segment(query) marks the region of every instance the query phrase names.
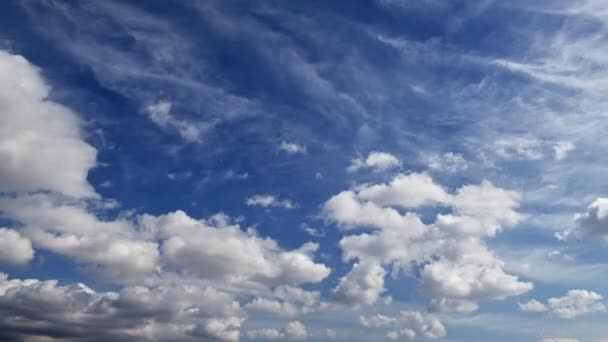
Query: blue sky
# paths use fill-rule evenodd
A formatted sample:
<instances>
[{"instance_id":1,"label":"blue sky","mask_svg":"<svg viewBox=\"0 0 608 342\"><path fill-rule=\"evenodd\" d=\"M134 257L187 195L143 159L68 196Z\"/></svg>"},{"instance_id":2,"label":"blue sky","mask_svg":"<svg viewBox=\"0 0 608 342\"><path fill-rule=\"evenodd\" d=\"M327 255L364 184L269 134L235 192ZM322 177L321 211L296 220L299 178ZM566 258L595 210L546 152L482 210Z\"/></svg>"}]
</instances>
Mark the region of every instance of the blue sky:
<instances>
[{"instance_id":1,"label":"blue sky","mask_svg":"<svg viewBox=\"0 0 608 342\"><path fill-rule=\"evenodd\" d=\"M607 341L606 321L608 208L605 93L608 88L608 5L598 0L554 1L305 1L15 1L0 2L0 339L11 341L256 341L261 340L356 341L414 340L461 341Z\"/></svg>"}]
</instances>

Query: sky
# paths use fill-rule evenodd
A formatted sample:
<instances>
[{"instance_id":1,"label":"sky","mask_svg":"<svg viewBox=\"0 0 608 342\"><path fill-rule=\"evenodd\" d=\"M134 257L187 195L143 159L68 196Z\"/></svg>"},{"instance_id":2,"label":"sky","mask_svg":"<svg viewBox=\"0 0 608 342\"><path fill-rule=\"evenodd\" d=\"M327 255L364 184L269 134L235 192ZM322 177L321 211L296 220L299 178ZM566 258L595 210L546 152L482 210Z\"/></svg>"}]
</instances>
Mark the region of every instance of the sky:
<instances>
[{"instance_id":1,"label":"sky","mask_svg":"<svg viewBox=\"0 0 608 342\"><path fill-rule=\"evenodd\" d=\"M0 2L0 340L5 341L471 341L608 342L608 283L608 153L608 99L608 3L602 0L500 1L487 0L253 1L116 1L9 0Z\"/></svg>"}]
</instances>

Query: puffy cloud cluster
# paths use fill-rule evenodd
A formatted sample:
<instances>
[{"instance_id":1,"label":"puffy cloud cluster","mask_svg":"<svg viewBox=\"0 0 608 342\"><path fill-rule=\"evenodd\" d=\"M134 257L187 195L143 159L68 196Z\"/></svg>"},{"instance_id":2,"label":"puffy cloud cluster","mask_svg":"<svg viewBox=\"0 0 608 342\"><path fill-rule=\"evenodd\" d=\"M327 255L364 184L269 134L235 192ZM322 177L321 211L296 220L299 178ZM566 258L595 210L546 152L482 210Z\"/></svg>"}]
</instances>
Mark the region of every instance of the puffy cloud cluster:
<instances>
[{"instance_id":1,"label":"puffy cloud cluster","mask_svg":"<svg viewBox=\"0 0 608 342\"><path fill-rule=\"evenodd\" d=\"M87 180L88 170L96 165L96 150L82 139L79 119L75 113L63 106L48 100L50 88L41 77L39 70L22 57L5 52L0 50L0 126L0 192L25 192L42 190L51 191L75 197L93 197L97 195Z\"/></svg>"},{"instance_id":2,"label":"puffy cloud cluster","mask_svg":"<svg viewBox=\"0 0 608 342\"><path fill-rule=\"evenodd\" d=\"M386 152L372 151L374 152L370 152L366 158L359 157L352 160L350 165L346 171L355 172L361 169L370 169L376 171L382 171L398 167L401 164L398 158L391 154Z\"/></svg>"},{"instance_id":3,"label":"puffy cloud cluster","mask_svg":"<svg viewBox=\"0 0 608 342\"><path fill-rule=\"evenodd\" d=\"M208 220L195 220L182 211L177 212L159 216L143 215L140 221L145 231L151 232L161 240L161 247L163 262L175 269L205 279L242 285L263 286L275 286L283 284L295 285L305 283L321 281L329 275L330 269L324 265L315 263L312 254L318 250L318 244L308 242L298 249L289 251L282 250L273 239L259 237L254 230L243 231L238 225L229 224L223 216Z\"/></svg>"},{"instance_id":4,"label":"puffy cloud cluster","mask_svg":"<svg viewBox=\"0 0 608 342\"><path fill-rule=\"evenodd\" d=\"M305 326L299 321L291 321L286 324L284 328L280 329L272 328L266 328L248 331L247 335L250 339L273 340L303 340L307 338L308 334Z\"/></svg>"},{"instance_id":5,"label":"puffy cloud cluster","mask_svg":"<svg viewBox=\"0 0 608 342\"><path fill-rule=\"evenodd\" d=\"M358 265L374 265L374 271L365 273L357 266L343 278L335 291L339 293L357 292L364 295L340 296L336 298L353 298L351 305L374 303L383 290L383 266L390 266L394 276L402 271L414 274L417 267L423 290L435 298L444 301L442 307L455 306L455 300L469 302L455 311L472 311L476 306L473 302L480 299L499 299L523 293L533 288L531 283L521 281L515 276L504 273L504 263L489 250L484 239L494 236L507 227L514 226L521 220L521 216L516 210L519 204L519 194L496 187L486 180L477 185L466 185L449 194L426 174L398 174L392 181L385 184L365 185L336 194L324 204L323 213L328 220L335 222L347 233L359 228L357 233L347 234L340 241L344 260L358 260ZM438 213L434 222L426 225L413 210L431 205L450 209L449 213ZM368 286L345 286L360 283ZM362 279L358 283L353 279Z\"/></svg>"},{"instance_id":6,"label":"puffy cloud cluster","mask_svg":"<svg viewBox=\"0 0 608 342\"><path fill-rule=\"evenodd\" d=\"M123 288L119 293L107 292L98 293L83 284L59 285L57 281L22 280L10 279L4 274L0 274L0 338L10 340L23 338L27 336L48 336L58 338L68 338L84 341L117 340L124 341L138 341L143 339L162 341L188 340L209 341L239 341L240 326L246 317L239 304L231 295L210 288L183 286L157 286L153 287L137 286Z\"/></svg>"},{"instance_id":7,"label":"puffy cloud cluster","mask_svg":"<svg viewBox=\"0 0 608 342\"><path fill-rule=\"evenodd\" d=\"M402 311L396 316L389 316L378 314L368 317L362 316L358 319L361 325L368 328L387 328L400 329L387 332L386 337L392 340L407 339L413 339L419 336L430 339L442 337L446 335L446 330L443 324L434 316L424 314L417 311Z\"/></svg>"},{"instance_id":8,"label":"puffy cloud cluster","mask_svg":"<svg viewBox=\"0 0 608 342\"><path fill-rule=\"evenodd\" d=\"M603 296L595 292L591 291L576 289L578 290L569 290L565 296L549 298L547 304L545 304L533 299L525 303L519 303L519 306L522 311L533 312L546 312L563 319L572 319L582 315L598 312L603 312L607 309L606 305L603 301Z\"/></svg>"},{"instance_id":9,"label":"puffy cloud cluster","mask_svg":"<svg viewBox=\"0 0 608 342\"><path fill-rule=\"evenodd\" d=\"M114 285L125 286L118 292L97 293L84 285L59 285L56 281L10 280L3 273L0 277L0 339L19 340L32 336L81 340L174 340L235 341L239 339L241 323L247 318L238 301L255 293L295 306L304 306L303 312L319 305L319 293L303 291L296 285L321 281L329 275L331 269L313 260L318 244L306 243L296 250L284 250L272 239L259 236L253 229L244 229L221 213L208 219L194 219L182 211L157 216L124 214L112 219L102 219L97 212L108 206L115 208L113 202L101 198L87 181L87 174L96 163L96 150L83 140L78 117L68 109L47 99L49 88L40 77L38 70L21 57L0 51L0 103L4 109L0 114L0 157L4 162L0 166L0 216L14 226L0 229L0 263L25 264L34 258L34 247L67 257L90 272L98 272ZM149 109L157 122L171 123L170 106L159 104ZM302 336L303 325L294 323L284 329L291 336Z\"/></svg>"}]
</instances>

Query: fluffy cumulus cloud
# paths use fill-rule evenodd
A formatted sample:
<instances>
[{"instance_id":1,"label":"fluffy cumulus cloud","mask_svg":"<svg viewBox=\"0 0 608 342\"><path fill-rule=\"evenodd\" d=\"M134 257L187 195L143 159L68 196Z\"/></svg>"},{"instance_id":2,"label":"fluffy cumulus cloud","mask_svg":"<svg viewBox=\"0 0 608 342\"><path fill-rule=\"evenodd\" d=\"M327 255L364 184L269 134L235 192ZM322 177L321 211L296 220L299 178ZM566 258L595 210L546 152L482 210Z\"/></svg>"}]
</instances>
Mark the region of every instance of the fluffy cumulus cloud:
<instances>
[{"instance_id":1,"label":"fluffy cumulus cloud","mask_svg":"<svg viewBox=\"0 0 608 342\"><path fill-rule=\"evenodd\" d=\"M444 305L438 305L446 309L451 305L454 311L473 311L476 307L474 301L482 299L499 299L524 293L532 288L532 284L504 272L504 263L489 250L484 239L494 236L505 228L516 225L521 219L521 215L516 211L520 198L517 193L498 188L486 180L477 185L466 185L449 194L426 174L400 174L386 184L366 185L342 192L334 196L325 203L323 209L324 216L349 232L355 228L368 227L373 230L345 235L340 241L344 260L357 260L364 265L389 266L394 276L402 271L414 274L413 266L419 265L419 279L423 290ZM426 225L416 213L410 211L402 212L398 208L413 209L426 206L440 206L450 208L450 213L437 214L435 221ZM369 304L377 299L383 284L380 276L376 276L374 295L359 296L361 304ZM336 290L341 290L356 279L367 278L353 275L362 273L353 268L352 274L345 276Z\"/></svg>"},{"instance_id":2,"label":"fluffy cumulus cloud","mask_svg":"<svg viewBox=\"0 0 608 342\"><path fill-rule=\"evenodd\" d=\"M385 337L393 340L406 339L413 339L417 337L432 339L446 336L446 329L439 319L431 315L424 314L417 311L401 311L397 316L389 316L378 314L371 316L360 316L359 323L363 326L369 328L387 328L400 329L389 331Z\"/></svg>"},{"instance_id":3,"label":"fluffy cumulus cloud","mask_svg":"<svg viewBox=\"0 0 608 342\"><path fill-rule=\"evenodd\" d=\"M583 290L578 289L576 290L569 290L565 296L549 298L546 304L540 302L536 300L531 300L526 303L519 303L519 306L522 311L533 312L546 312L563 319L572 319L582 315L598 312L602 312L606 311L606 305L603 300L603 296L593 291Z\"/></svg>"},{"instance_id":4,"label":"fluffy cumulus cloud","mask_svg":"<svg viewBox=\"0 0 608 342\"><path fill-rule=\"evenodd\" d=\"M57 281L51 280L46 281L9 279L5 274L0 274L0 337L11 341L33 336L47 336L85 341L117 340L124 341L156 340L161 341L189 340L196 341L239 341L240 326L246 317L239 304L231 295L209 288L182 286L158 286L154 287L136 286L123 288L120 292L97 292L83 284L60 285Z\"/></svg>"},{"instance_id":5,"label":"fluffy cumulus cloud","mask_svg":"<svg viewBox=\"0 0 608 342\"><path fill-rule=\"evenodd\" d=\"M269 340L305 340L308 335L307 330L304 324L299 321L291 321L286 324L284 328L280 329L272 328L265 328L247 331L247 335L250 339Z\"/></svg>"},{"instance_id":6,"label":"fluffy cumulus cloud","mask_svg":"<svg viewBox=\"0 0 608 342\"><path fill-rule=\"evenodd\" d=\"M34 251L30 240L22 235L17 231L7 228L0 228L0 264L21 265L25 264L32 260L34 256Z\"/></svg>"},{"instance_id":7,"label":"fluffy cumulus cloud","mask_svg":"<svg viewBox=\"0 0 608 342\"><path fill-rule=\"evenodd\" d=\"M182 211L159 216L144 215L140 221L145 230L151 232L162 241L161 248L163 261L168 265L178 270L206 279L243 285L262 286L271 286L283 284L297 284L321 281L329 275L330 269L322 264L316 263L313 259L313 254L318 250L318 244L308 242L295 250L287 251L280 248L274 240L260 237L254 230L243 231L238 225L229 223L226 217L220 215L208 220L195 220Z\"/></svg>"},{"instance_id":8,"label":"fluffy cumulus cloud","mask_svg":"<svg viewBox=\"0 0 608 342\"><path fill-rule=\"evenodd\" d=\"M25 264L34 258L34 247L67 257L88 272L102 276L117 288L117 292L97 292L82 284L60 285L57 281L19 280L0 274L0 339L17 340L32 336L85 340L162 340L239 341L241 324L247 317L239 301L255 293L258 297L247 307L252 310L272 311L283 316L313 311L320 305L320 293L302 290L297 285L322 281L331 273L328 267L313 260L320 245L309 242L296 249L284 250L273 239L260 237L255 230L242 228L225 215L218 214L206 219L194 219L181 210L162 215L124 213L112 218L102 218L105 208L116 209L116 202L99 197L87 180L88 171L96 164L96 151L82 140L78 117L68 109L47 100L49 90L36 69L22 58L2 52L0 56L0 73L5 76L0 87L0 99L5 109L1 112L0 154L6 162L0 165L0 213L3 220L15 226L0 228L0 263L15 265ZM160 103L147 108L157 124L176 125L170 113L171 105ZM306 337L306 328L299 322L290 322L281 333L296 338ZM294 206L291 202L279 201L280 206Z\"/></svg>"},{"instance_id":9,"label":"fluffy cumulus cloud","mask_svg":"<svg viewBox=\"0 0 608 342\"><path fill-rule=\"evenodd\" d=\"M385 271L379 264L373 263L356 263L348 274L341 278L338 285L334 290L334 298L337 303L355 307L362 304L372 304L376 302L384 290L384 281Z\"/></svg>"},{"instance_id":10,"label":"fluffy cumulus cloud","mask_svg":"<svg viewBox=\"0 0 608 342\"><path fill-rule=\"evenodd\" d=\"M354 172L363 169L370 169L376 171L382 171L394 168L399 167L401 163L397 157L387 152L374 151L369 153L367 157L363 158L362 157L358 157L352 160L350 165L347 170L350 172Z\"/></svg>"},{"instance_id":11,"label":"fluffy cumulus cloud","mask_svg":"<svg viewBox=\"0 0 608 342\"><path fill-rule=\"evenodd\" d=\"M245 203L249 206L257 206L265 208L273 207L277 207L287 209L292 209L298 206L290 199L280 199L273 195L267 194L256 194L246 199Z\"/></svg>"},{"instance_id":12,"label":"fluffy cumulus cloud","mask_svg":"<svg viewBox=\"0 0 608 342\"><path fill-rule=\"evenodd\" d=\"M96 163L96 150L83 140L78 116L67 108L48 99L50 88L41 77L39 70L22 57L5 52L0 50L0 126L0 192L13 192L47 190L75 197L93 197L97 195L87 180L87 173Z\"/></svg>"}]
</instances>

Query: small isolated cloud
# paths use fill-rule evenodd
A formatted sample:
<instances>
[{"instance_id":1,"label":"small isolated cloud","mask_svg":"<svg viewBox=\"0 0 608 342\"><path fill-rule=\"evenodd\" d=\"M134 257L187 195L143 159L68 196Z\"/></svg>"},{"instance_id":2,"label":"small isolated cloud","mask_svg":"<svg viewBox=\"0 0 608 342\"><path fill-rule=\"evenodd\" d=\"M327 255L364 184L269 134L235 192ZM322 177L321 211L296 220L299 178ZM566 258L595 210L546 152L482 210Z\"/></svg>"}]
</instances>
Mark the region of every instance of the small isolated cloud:
<instances>
[{"instance_id":1,"label":"small isolated cloud","mask_svg":"<svg viewBox=\"0 0 608 342\"><path fill-rule=\"evenodd\" d=\"M373 151L365 158L359 157L352 160L350 165L347 169L348 172L353 172L357 171L361 169L371 169L375 171L382 171L400 166L400 162L398 158L391 154L386 152Z\"/></svg>"},{"instance_id":2,"label":"small isolated cloud","mask_svg":"<svg viewBox=\"0 0 608 342\"><path fill-rule=\"evenodd\" d=\"M431 312L440 312L449 313L453 312L458 313L469 313L477 311L478 305L475 301L447 298L442 298L433 300L432 300L428 310Z\"/></svg>"},{"instance_id":3,"label":"small isolated cloud","mask_svg":"<svg viewBox=\"0 0 608 342\"><path fill-rule=\"evenodd\" d=\"M574 220L575 227L555 234L556 238L561 241L574 241L584 239L591 237L604 237L608 236L608 198L597 198L594 202L589 205L586 212L575 215Z\"/></svg>"},{"instance_id":4,"label":"small isolated cloud","mask_svg":"<svg viewBox=\"0 0 608 342\"><path fill-rule=\"evenodd\" d=\"M259 206L264 208L277 207L288 209L292 209L297 207L296 203L289 199L280 199L272 195L268 194L256 194L246 199L245 203L249 206Z\"/></svg>"},{"instance_id":5,"label":"small isolated cloud","mask_svg":"<svg viewBox=\"0 0 608 342\"><path fill-rule=\"evenodd\" d=\"M428 165L431 170L442 171L444 172L453 173L467 169L468 165L462 154L450 152L448 152L441 155L436 155L430 158Z\"/></svg>"},{"instance_id":6,"label":"small isolated cloud","mask_svg":"<svg viewBox=\"0 0 608 342\"><path fill-rule=\"evenodd\" d=\"M568 154L576 148L576 146L571 142L565 141L561 141L556 143L553 147L555 155L555 159L559 161L560 160L562 160L567 157Z\"/></svg>"},{"instance_id":7,"label":"small isolated cloud","mask_svg":"<svg viewBox=\"0 0 608 342\"><path fill-rule=\"evenodd\" d=\"M330 329L328 327L325 331L325 334L327 338L333 339L337 338L337 333L334 329Z\"/></svg>"},{"instance_id":8,"label":"small isolated cloud","mask_svg":"<svg viewBox=\"0 0 608 342\"><path fill-rule=\"evenodd\" d=\"M543 338L537 341L538 342L579 342L579 340L578 339L570 338Z\"/></svg>"},{"instance_id":9,"label":"small isolated cloud","mask_svg":"<svg viewBox=\"0 0 608 342\"><path fill-rule=\"evenodd\" d=\"M290 142L282 141L279 146L279 149L289 154L302 154L306 153L306 146Z\"/></svg>"},{"instance_id":10,"label":"small isolated cloud","mask_svg":"<svg viewBox=\"0 0 608 342\"><path fill-rule=\"evenodd\" d=\"M250 339L271 340L304 340L308 335L306 328L301 322L297 321L292 321L287 323L285 327L281 329L271 328L267 328L247 331L247 335Z\"/></svg>"},{"instance_id":11,"label":"small isolated cloud","mask_svg":"<svg viewBox=\"0 0 608 342\"><path fill-rule=\"evenodd\" d=\"M189 142L200 142L201 135L204 133L204 127L199 124L176 118L172 113L172 104L167 101L160 101L156 103L146 106L146 112L150 120L160 127L166 129L173 129L177 131L183 139Z\"/></svg>"},{"instance_id":12,"label":"small isolated cloud","mask_svg":"<svg viewBox=\"0 0 608 342\"><path fill-rule=\"evenodd\" d=\"M311 227L304 223L304 224L301 225L301 229L313 237L324 237L326 234L326 232L322 229Z\"/></svg>"},{"instance_id":13,"label":"small isolated cloud","mask_svg":"<svg viewBox=\"0 0 608 342\"><path fill-rule=\"evenodd\" d=\"M546 312L557 317L564 319L572 319L582 315L598 312L602 312L606 311L606 306L603 302L603 296L593 291L583 290L569 290L565 296L549 298L546 304L533 299L526 303L519 303L519 306L522 311L533 312Z\"/></svg>"}]
</instances>

